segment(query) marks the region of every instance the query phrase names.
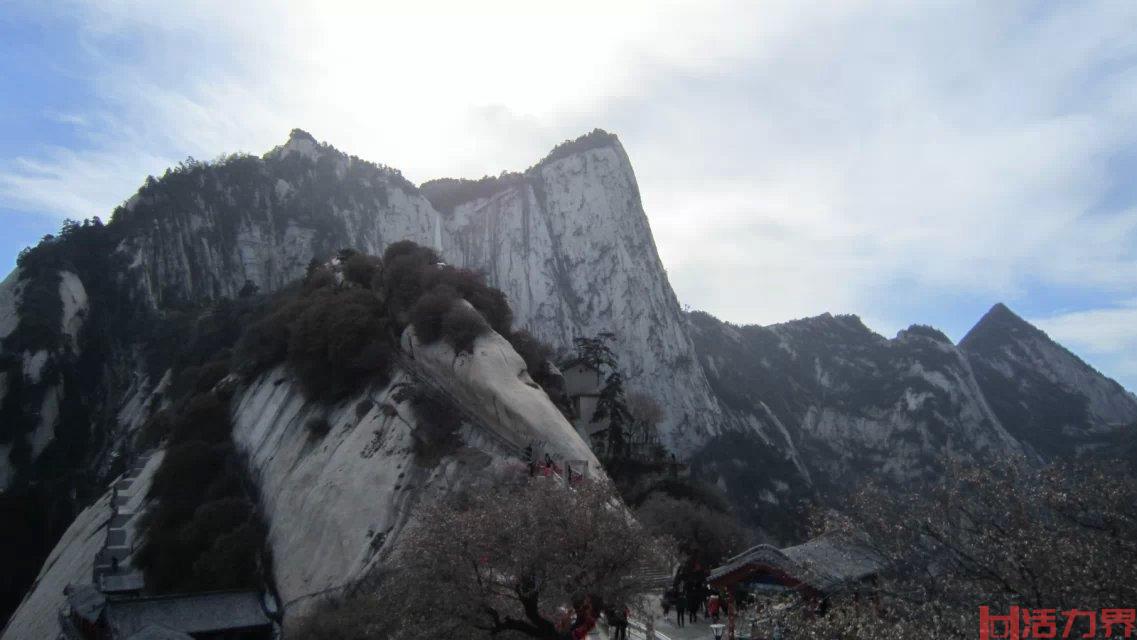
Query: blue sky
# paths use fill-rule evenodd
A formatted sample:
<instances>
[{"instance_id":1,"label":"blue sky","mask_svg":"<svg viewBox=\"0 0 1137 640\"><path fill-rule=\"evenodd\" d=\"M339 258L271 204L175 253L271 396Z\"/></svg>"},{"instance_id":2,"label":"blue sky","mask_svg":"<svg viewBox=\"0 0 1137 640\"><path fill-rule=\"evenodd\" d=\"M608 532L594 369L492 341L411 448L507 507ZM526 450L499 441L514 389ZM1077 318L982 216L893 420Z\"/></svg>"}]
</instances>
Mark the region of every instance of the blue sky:
<instances>
[{"instance_id":1,"label":"blue sky","mask_svg":"<svg viewBox=\"0 0 1137 640\"><path fill-rule=\"evenodd\" d=\"M599 126L618 133L632 158L662 258L681 301L734 322L764 324L831 311L857 313L886 336L914 322L936 325L958 340L992 303L1002 301L1131 389L1137 389L1137 38L1137 3L975 2L950 6L905 2L762 3L710 0L694 3L580 1L553 8L530 2L293 3L15 2L0 7L0 259L11 265L19 249L57 228L63 217L106 216L146 178L189 155L205 160L233 150L263 153L298 126L350 153L400 168L415 182L439 176L473 177L526 167L558 142Z\"/></svg>"}]
</instances>

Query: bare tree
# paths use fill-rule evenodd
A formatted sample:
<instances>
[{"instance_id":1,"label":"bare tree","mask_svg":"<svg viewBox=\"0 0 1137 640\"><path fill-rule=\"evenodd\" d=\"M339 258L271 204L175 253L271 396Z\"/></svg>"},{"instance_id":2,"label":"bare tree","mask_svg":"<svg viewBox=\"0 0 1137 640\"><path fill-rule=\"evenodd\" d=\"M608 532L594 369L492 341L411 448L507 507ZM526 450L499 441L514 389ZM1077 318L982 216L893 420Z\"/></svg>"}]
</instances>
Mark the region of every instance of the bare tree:
<instances>
[{"instance_id":1,"label":"bare tree","mask_svg":"<svg viewBox=\"0 0 1137 640\"><path fill-rule=\"evenodd\" d=\"M815 617L808 606L779 608L774 621L791 630L794 637L893 638L941 638L974 637L978 626L978 606L987 605L994 611L1008 611L1010 606L1061 611L1131 607L1137 596L1137 516L1137 482L1121 470L1104 466L1052 467L1041 470L1013 465L998 469L956 468L939 481L900 494L893 488L869 486L852 497L844 514L818 513L818 523L826 529L866 534L889 567L874 583L855 585L829 597L829 614Z\"/></svg>"},{"instance_id":2,"label":"bare tree","mask_svg":"<svg viewBox=\"0 0 1137 640\"><path fill-rule=\"evenodd\" d=\"M644 526L656 534L669 536L677 541L679 551L687 557L696 559L705 566L713 566L728 557L745 549L750 539L749 535L732 515L689 500L679 499L660 493L651 495L636 511L637 517Z\"/></svg>"},{"instance_id":3,"label":"bare tree","mask_svg":"<svg viewBox=\"0 0 1137 640\"><path fill-rule=\"evenodd\" d=\"M671 554L668 544L645 533L602 482L590 482L570 488L538 477L518 486L503 487L425 506L407 533L394 568L379 596L398 626L390 635L398 637L469 638L494 636L544 638L564 638L575 608L577 619L598 613L602 606L631 604L650 587L649 574L667 567Z\"/></svg>"},{"instance_id":4,"label":"bare tree","mask_svg":"<svg viewBox=\"0 0 1137 640\"><path fill-rule=\"evenodd\" d=\"M658 402L651 396L639 391L628 392L626 399L627 410L632 420L632 441L638 444L645 444L654 443L657 438L657 428L665 416L664 411Z\"/></svg>"}]
</instances>

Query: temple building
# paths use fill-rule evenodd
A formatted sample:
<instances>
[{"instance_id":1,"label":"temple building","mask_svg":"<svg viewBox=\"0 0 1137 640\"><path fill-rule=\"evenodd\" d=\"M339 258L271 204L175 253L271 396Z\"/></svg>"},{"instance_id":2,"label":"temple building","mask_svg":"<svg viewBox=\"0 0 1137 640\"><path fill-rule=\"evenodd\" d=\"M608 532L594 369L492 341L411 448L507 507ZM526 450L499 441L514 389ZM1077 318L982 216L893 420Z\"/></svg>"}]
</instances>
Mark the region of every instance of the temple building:
<instances>
[{"instance_id":1,"label":"temple building","mask_svg":"<svg viewBox=\"0 0 1137 640\"><path fill-rule=\"evenodd\" d=\"M605 381L601 371L580 359L572 359L559 367L564 381L564 392L570 403L573 426L597 456L602 456L607 451L609 419L592 420Z\"/></svg>"},{"instance_id":2,"label":"temple building","mask_svg":"<svg viewBox=\"0 0 1137 640\"><path fill-rule=\"evenodd\" d=\"M752 593L772 593L795 590L805 598L823 600L825 596L860 582L872 580L884 566L884 560L863 541L847 534L826 534L799 545L780 549L768 544L757 545L729 559L721 566L711 572L707 582L713 587Z\"/></svg>"}]
</instances>

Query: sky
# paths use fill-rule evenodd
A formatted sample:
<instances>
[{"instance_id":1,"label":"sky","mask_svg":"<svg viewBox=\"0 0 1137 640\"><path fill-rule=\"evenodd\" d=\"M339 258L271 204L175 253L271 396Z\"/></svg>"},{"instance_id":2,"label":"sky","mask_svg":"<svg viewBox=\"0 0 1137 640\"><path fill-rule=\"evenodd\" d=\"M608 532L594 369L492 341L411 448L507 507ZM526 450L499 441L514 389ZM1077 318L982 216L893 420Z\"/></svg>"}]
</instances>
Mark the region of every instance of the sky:
<instances>
[{"instance_id":1,"label":"sky","mask_svg":"<svg viewBox=\"0 0 1137 640\"><path fill-rule=\"evenodd\" d=\"M617 133L631 158L661 257L681 303L733 322L767 324L827 312L856 314L887 337L912 323L936 325L958 341L992 304L1001 301L1131 390L1137 390L1137 11L1133 2L858 2L700 1L448 2L89 2L5 0L0 6L0 263L8 268L21 248L56 230L64 218L104 217L143 183L188 156L206 160L231 152L264 153L297 126L349 153L398 168L415 183L438 177L476 177L529 167L557 143L599 127Z\"/></svg>"}]
</instances>

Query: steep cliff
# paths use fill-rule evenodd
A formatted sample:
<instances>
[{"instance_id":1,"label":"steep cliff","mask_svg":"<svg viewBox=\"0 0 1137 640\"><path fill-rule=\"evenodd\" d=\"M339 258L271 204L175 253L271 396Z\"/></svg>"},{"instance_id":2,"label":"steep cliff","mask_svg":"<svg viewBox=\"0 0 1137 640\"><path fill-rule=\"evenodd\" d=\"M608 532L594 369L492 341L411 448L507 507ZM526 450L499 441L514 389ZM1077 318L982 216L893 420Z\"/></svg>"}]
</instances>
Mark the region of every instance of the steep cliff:
<instances>
[{"instance_id":1,"label":"steep cliff","mask_svg":"<svg viewBox=\"0 0 1137 640\"><path fill-rule=\"evenodd\" d=\"M442 253L456 264L485 271L491 284L507 293L519 324L554 346L568 347L574 338L609 331L617 334L614 348L630 388L646 392L661 403L665 411L663 431L670 446L687 454L718 430L720 417L717 402L698 363L683 314L659 258L630 161L615 135L596 132L557 149L523 174L511 174L475 182L440 181L423 185L423 192L443 214Z\"/></svg>"},{"instance_id":2,"label":"steep cliff","mask_svg":"<svg viewBox=\"0 0 1137 640\"><path fill-rule=\"evenodd\" d=\"M1002 304L997 304L976 324L960 343L992 408L1010 432L1041 455L1048 458L1072 456L1081 450L1108 443L1115 431L1137 426L1137 400L1115 381L1103 375Z\"/></svg>"}]
</instances>

